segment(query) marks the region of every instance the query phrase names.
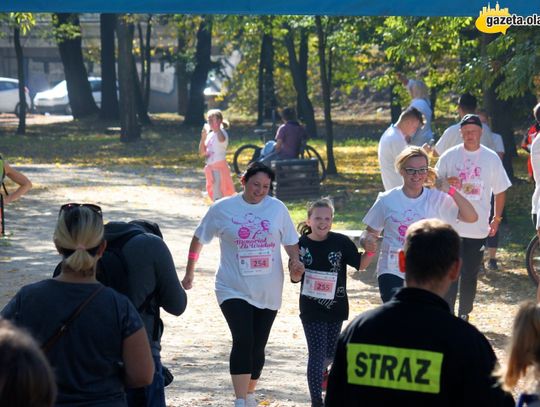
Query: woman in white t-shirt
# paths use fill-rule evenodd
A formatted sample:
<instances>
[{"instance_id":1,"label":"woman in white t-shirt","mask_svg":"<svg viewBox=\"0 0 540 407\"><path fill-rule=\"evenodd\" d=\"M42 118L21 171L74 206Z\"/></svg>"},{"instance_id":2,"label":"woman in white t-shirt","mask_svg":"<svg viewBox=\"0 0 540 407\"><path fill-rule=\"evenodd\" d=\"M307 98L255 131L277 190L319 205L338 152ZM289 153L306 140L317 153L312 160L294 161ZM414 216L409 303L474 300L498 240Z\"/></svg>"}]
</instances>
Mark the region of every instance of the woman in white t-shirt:
<instances>
[{"instance_id":1,"label":"woman in white t-shirt","mask_svg":"<svg viewBox=\"0 0 540 407\"><path fill-rule=\"evenodd\" d=\"M204 169L206 178L206 189L209 197L214 201L227 196L233 195L235 190L231 175L230 170L226 161L226 154L229 138L226 130L229 126L228 122L224 120L221 110L213 109L207 112L207 122L204 126L201 132L201 139L199 145L199 151L200 155L205 157L206 161L206 165Z\"/></svg>"},{"instance_id":2,"label":"woman in white t-shirt","mask_svg":"<svg viewBox=\"0 0 540 407\"><path fill-rule=\"evenodd\" d=\"M384 235L381 245L377 269L380 295L384 303L389 301L397 290L403 286L404 274L400 271L398 263L398 252L402 249L406 231L409 225L419 220L429 218L437 218L449 222L458 219L465 222L476 222L477 214L470 202L444 180L439 178L435 182L436 189L425 188L430 173L435 175L433 170L429 167L429 160L427 154L422 148L411 146L402 151L396 159L395 166L403 178L403 185L380 194L374 204L363 219L363 223L368 227L361 239L361 243L364 247L366 242L376 240L384 229Z\"/></svg>"},{"instance_id":3,"label":"woman in white t-shirt","mask_svg":"<svg viewBox=\"0 0 540 407\"><path fill-rule=\"evenodd\" d=\"M285 204L268 195L276 174L261 162L253 162L242 176L243 193L223 199L212 205L196 229L190 246L185 276L182 282L185 289L192 288L195 265L203 245L208 243L218 235L220 243L220 262L216 275L215 290L218 302L232 333L233 342L230 359L230 371L236 399L235 407L256 406L254 392L264 364L264 353L271 327L281 303L284 276L281 255L281 245L283 245L290 259L291 274L299 279L304 271L304 265L299 261L298 236Z\"/></svg>"}]
</instances>

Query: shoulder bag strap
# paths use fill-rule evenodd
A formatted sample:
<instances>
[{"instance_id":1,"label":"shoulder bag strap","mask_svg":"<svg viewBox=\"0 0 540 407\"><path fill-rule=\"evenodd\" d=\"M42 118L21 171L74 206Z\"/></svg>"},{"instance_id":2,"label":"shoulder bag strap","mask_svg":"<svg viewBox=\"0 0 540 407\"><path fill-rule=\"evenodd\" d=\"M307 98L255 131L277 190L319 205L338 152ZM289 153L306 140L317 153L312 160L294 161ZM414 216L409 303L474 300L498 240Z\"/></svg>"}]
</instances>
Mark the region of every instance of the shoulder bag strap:
<instances>
[{"instance_id":1,"label":"shoulder bag strap","mask_svg":"<svg viewBox=\"0 0 540 407\"><path fill-rule=\"evenodd\" d=\"M80 304L70 316L67 321L63 323L55 333L46 341L42 347L43 352L47 353L54 345L64 334L69 326L79 315L82 311L105 287L105 286L100 284L100 286L87 298Z\"/></svg>"}]
</instances>

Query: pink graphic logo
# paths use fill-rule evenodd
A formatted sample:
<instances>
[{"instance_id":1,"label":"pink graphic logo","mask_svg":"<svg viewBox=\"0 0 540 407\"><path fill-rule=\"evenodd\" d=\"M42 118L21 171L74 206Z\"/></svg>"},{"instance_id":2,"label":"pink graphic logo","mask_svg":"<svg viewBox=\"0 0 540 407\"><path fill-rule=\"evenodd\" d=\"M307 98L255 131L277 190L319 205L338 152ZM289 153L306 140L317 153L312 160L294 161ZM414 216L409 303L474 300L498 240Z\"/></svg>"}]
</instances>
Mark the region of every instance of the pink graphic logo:
<instances>
[{"instance_id":1,"label":"pink graphic logo","mask_svg":"<svg viewBox=\"0 0 540 407\"><path fill-rule=\"evenodd\" d=\"M250 232L249 228L245 227L240 227L238 231L238 237L242 239L246 239L249 238L250 234Z\"/></svg>"},{"instance_id":2,"label":"pink graphic logo","mask_svg":"<svg viewBox=\"0 0 540 407\"><path fill-rule=\"evenodd\" d=\"M262 240L266 239L269 234L270 226L270 221L259 217L250 212L245 214L243 218L237 219L232 218L232 222L239 225L238 234L239 238L244 239L255 239Z\"/></svg>"},{"instance_id":3,"label":"pink graphic logo","mask_svg":"<svg viewBox=\"0 0 540 407\"><path fill-rule=\"evenodd\" d=\"M389 218L396 224L397 230L399 236L398 239L400 242L404 242L404 238L407 230L409 226L413 223L418 220L423 219L421 215L411 209L407 209L401 214L401 218L392 216Z\"/></svg>"}]
</instances>

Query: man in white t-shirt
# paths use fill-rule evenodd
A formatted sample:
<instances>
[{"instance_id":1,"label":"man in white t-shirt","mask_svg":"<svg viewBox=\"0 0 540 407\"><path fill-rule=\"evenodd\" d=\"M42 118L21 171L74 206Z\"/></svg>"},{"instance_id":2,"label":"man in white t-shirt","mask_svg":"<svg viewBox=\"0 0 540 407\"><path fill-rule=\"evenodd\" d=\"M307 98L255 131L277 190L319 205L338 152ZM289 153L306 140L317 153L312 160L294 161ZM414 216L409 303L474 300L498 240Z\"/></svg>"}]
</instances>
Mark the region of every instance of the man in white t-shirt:
<instances>
[{"instance_id":1,"label":"man in white t-shirt","mask_svg":"<svg viewBox=\"0 0 540 407\"><path fill-rule=\"evenodd\" d=\"M505 201L505 192L511 185L500 159L495 152L480 144L482 133L482 123L477 115L470 114L464 116L460 123L460 127L463 143L448 150L441 156L436 166L439 176L447 178L449 183L461 192L472 204L478 215L478 221L473 223L456 222L453 226L459 234L462 239L461 255L463 263L461 268L459 288L460 296L458 315L466 321L472 310L477 286L477 277L482 260L486 237L495 235L501 222ZM458 282L451 286L446 298L453 312L457 296ZM489 223L490 201L492 192L494 196L494 218Z\"/></svg>"},{"instance_id":2,"label":"man in white t-shirt","mask_svg":"<svg viewBox=\"0 0 540 407\"><path fill-rule=\"evenodd\" d=\"M423 123L423 117L418 109L410 107L402 112L397 122L393 124L385 131L381 137L378 148L378 157L383 185L386 191L403 184L403 180L399 172L395 167L395 160L399 153L406 148L412 136Z\"/></svg>"},{"instance_id":3,"label":"man in white t-shirt","mask_svg":"<svg viewBox=\"0 0 540 407\"><path fill-rule=\"evenodd\" d=\"M422 146L428 151L432 152L434 157L440 156L447 150L463 142L461 135L460 128L461 126L459 122L446 129L441 137L433 148L427 145ZM460 119L469 114L475 114L477 106L477 102L475 97L468 93L461 95L458 102L458 112ZM491 150L495 150L495 145L492 138L492 134L490 129L487 125L482 128L482 133L480 143Z\"/></svg>"}]
</instances>

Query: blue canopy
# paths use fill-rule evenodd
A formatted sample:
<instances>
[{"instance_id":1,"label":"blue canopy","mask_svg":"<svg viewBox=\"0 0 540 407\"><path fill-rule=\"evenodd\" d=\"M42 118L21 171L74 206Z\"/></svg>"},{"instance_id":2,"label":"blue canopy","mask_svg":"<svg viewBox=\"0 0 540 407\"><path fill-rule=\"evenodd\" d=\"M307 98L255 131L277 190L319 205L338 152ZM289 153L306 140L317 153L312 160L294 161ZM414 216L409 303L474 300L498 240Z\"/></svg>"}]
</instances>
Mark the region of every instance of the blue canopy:
<instances>
[{"instance_id":1,"label":"blue canopy","mask_svg":"<svg viewBox=\"0 0 540 407\"><path fill-rule=\"evenodd\" d=\"M299 15L360 16L387 16L391 15L410 16L466 16L477 17L482 7L487 6L487 2L479 0L433 0L429 1L405 0L264 0L76 0L0 0L0 12L32 12L117 13L163 13L186 14L227 14L250 15ZM508 7L511 14L527 16L540 11L540 4L530 0L514 0L500 3L501 8Z\"/></svg>"}]
</instances>

